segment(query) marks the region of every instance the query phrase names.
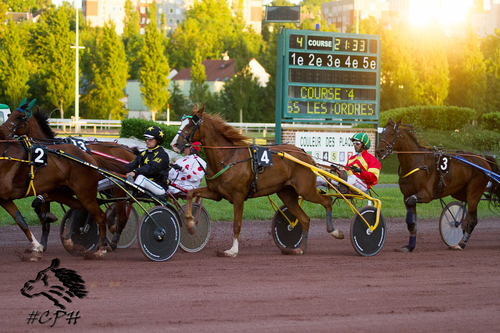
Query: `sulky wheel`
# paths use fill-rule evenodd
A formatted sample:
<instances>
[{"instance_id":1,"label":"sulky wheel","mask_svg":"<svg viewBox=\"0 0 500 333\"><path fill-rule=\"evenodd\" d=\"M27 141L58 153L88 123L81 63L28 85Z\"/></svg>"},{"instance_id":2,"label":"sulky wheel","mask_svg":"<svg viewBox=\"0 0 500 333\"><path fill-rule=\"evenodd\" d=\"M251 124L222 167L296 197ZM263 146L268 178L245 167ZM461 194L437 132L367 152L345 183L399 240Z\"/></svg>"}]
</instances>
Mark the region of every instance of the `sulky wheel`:
<instances>
[{"instance_id":1,"label":"sulky wheel","mask_svg":"<svg viewBox=\"0 0 500 333\"><path fill-rule=\"evenodd\" d=\"M457 201L453 201L445 206L441 214L439 222L439 228L441 237L444 243L449 246L453 246L458 244L463 238L463 234L462 223L466 215L463 203Z\"/></svg>"},{"instance_id":2,"label":"sulky wheel","mask_svg":"<svg viewBox=\"0 0 500 333\"><path fill-rule=\"evenodd\" d=\"M74 246L72 250L67 250L71 255L80 256L86 253L92 253L97 250L99 243L99 227L97 222L89 213L86 209L81 210L73 209L69 209L63 217L60 227L60 233L61 241L62 241L71 227L72 232L69 236L73 242Z\"/></svg>"},{"instance_id":3,"label":"sulky wheel","mask_svg":"<svg viewBox=\"0 0 500 333\"><path fill-rule=\"evenodd\" d=\"M137 232L140 248L144 255L149 259L153 261L166 261L175 253L179 245L180 239L180 229L177 214L171 207L156 206L151 208L144 214L139 223Z\"/></svg>"},{"instance_id":4,"label":"sulky wheel","mask_svg":"<svg viewBox=\"0 0 500 333\"><path fill-rule=\"evenodd\" d=\"M370 225L374 225L376 222L376 217L377 211L375 207L367 206L358 210L360 215L356 214L351 224L351 243L357 253L363 256L372 256L378 253L383 246L386 238L386 233L387 231L385 222L381 213L380 215L378 227L373 231L370 230L364 220L359 216L361 215Z\"/></svg>"},{"instance_id":5,"label":"sulky wheel","mask_svg":"<svg viewBox=\"0 0 500 333\"><path fill-rule=\"evenodd\" d=\"M179 211L182 224L180 230L180 245L181 249L187 252L197 252L203 249L207 243L209 239L211 231L211 225L210 218L208 213L204 207L197 203L192 203L192 214L195 220L198 218L196 222L196 230L195 234L191 235L188 231L186 220L183 212ZM185 211L186 205L182 206L184 212Z\"/></svg>"},{"instance_id":6,"label":"sulky wheel","mask_svg":"<svg viewBox=\"0 0 500 333\"><path fill-rule=\"evenodd\" d=\"M125 226L122 232L119 240L117 246L119 248L127 248L131 246L135 241L137 237L137 227L139 218L137 212L131 203L126 203L126 211L129 215ZM106 211L107 233L106 233L108 241L111 242L113 238L113 234L109 229L116 224L116 209L115 202L108 207Z\"/></svg>"},{"instance_id":7,"label":"sulky wheel","mask_svg":"<svg viewBox=\"0 0 500 333\"><path fill-rule=\"evenodd\" d=\"M281 250L286 249L294 249L299 247L301 243L302 237L302 225L297 220L297 224L293 228L289 222L289 221L293 223L296 221L296 217L289 211L286 205L282 205L279 210L276 211L272 220L272 236L275 243Z\"/></svg>"}]
</instances>

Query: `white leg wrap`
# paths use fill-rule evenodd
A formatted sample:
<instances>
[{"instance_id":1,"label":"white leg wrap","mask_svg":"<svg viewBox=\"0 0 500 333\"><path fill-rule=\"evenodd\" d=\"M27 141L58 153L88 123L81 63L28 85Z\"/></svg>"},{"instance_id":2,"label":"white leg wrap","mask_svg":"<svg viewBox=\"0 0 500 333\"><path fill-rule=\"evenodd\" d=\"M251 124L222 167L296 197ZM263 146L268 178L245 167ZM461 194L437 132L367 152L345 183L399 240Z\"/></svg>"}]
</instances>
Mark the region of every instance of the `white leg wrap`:
<instances>
[{"instance_id":1,"label":"white leg wrap","mask_svg":"<svg viewBox=\"0 0 500 333\"><path fill-rule=\"evenodd\" d=\"M233 243L232 248L223 252L227 255L225 256L236 257L238 253L238 246L239 244L237 239L235 238L233 239Z\"/></svg>"}]
</instances>

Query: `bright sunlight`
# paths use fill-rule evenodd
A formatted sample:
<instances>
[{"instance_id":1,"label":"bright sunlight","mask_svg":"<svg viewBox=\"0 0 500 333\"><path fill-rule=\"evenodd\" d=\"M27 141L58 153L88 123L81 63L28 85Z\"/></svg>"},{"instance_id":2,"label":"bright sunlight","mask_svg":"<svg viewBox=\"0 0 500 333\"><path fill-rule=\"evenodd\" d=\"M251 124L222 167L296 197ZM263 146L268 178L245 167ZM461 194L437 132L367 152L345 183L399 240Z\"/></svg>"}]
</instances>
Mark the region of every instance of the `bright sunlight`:
<instances>
[{"instance_id":1,"label":"bright sunlight","mask_svg":"<svg viewBox=\"0 0 500 333\"><path fill-rule=\"evenodd\" d=\"M412 1L410 7L410 21L415 24L420 25L424 25L432 21L436 20L440 22L444 25L449 25L458 23L464 20L469 7L473 5L473 0L420 0L418 1ZM490 3L486 0L485 3Z\"/></svg>"}]
</instances>

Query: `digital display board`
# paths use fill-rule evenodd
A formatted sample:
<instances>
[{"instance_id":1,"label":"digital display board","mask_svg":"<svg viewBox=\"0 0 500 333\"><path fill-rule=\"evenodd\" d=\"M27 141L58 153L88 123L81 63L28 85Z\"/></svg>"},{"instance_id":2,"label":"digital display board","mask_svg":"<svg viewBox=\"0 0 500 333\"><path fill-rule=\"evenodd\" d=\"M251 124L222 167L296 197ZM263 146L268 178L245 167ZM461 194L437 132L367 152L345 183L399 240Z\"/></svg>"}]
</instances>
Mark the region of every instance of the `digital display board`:
<instances>
[{"instance_id":1,"label":"digital display board","mask_svg":"<svg viewBox=\"0 0 500 333\"><path fill-rule=\"evenodd\" d=\"M380 68L381 50L380 37L376 35L338 33L304 30L292 30L288 29L282 31L278 36L277 88L276 118L286 122L314 120L338 123L353 121L367 121L371 123L378 123L380 104Z\"/></svg>"}]
</instances>

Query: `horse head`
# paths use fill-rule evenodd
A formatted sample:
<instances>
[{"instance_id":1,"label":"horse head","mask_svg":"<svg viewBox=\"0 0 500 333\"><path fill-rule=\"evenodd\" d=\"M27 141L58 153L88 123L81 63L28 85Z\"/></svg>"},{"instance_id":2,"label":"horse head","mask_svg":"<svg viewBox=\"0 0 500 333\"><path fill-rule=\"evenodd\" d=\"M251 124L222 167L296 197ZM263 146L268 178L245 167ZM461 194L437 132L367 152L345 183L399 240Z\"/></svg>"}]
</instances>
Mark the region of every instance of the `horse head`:
<instances>
[{"instance_id":1,"label":"horse head","mask_svg":"<svg viewBox=\"0 0 500 333\"><path fill-rule=\"evenodd\" d=\"M392 154L399 137L400 137L401 123L401 118L398 122L394 122L390 117L381 135L380 142L376 149L376 153L379 158L384 159L388 156Z\"/></svg>"},{"instance_id":2,"label":"horse head","mask_svg":"<svg viewBox=\"0 0 500 333\"><path fill-rule=\"evenodd\" d=\"M29 298L32 298L38 296L44 296L53 301L54 305L64 310L65 306L61 304L62 299L71 304L73 297L84 298L87 294L85 287L84 282L81 278L75 271L63 268L59 269L58 268L60 262L59 259L55 258L49 267L39 272L34 280L30 280L24 284L24 286L21 290L21 294Z\"/></svg>"},{"instance_id":3,"label":"horse head","mask_svg":"<svg viewBox=\"0 0 500 333\"><path fill-rule=\"evenodd\" d=\"M205 104L199 110L197 104L195 104L192 111L189 115L184 115L181 120L181 124L177 133L170 144L173 150L178 153L182 152L187 144L190 144L195 141L201 141L200 134L200 126L202 125L203 119L204 113L203 115Z\"/></svg>"}]
</instances>

